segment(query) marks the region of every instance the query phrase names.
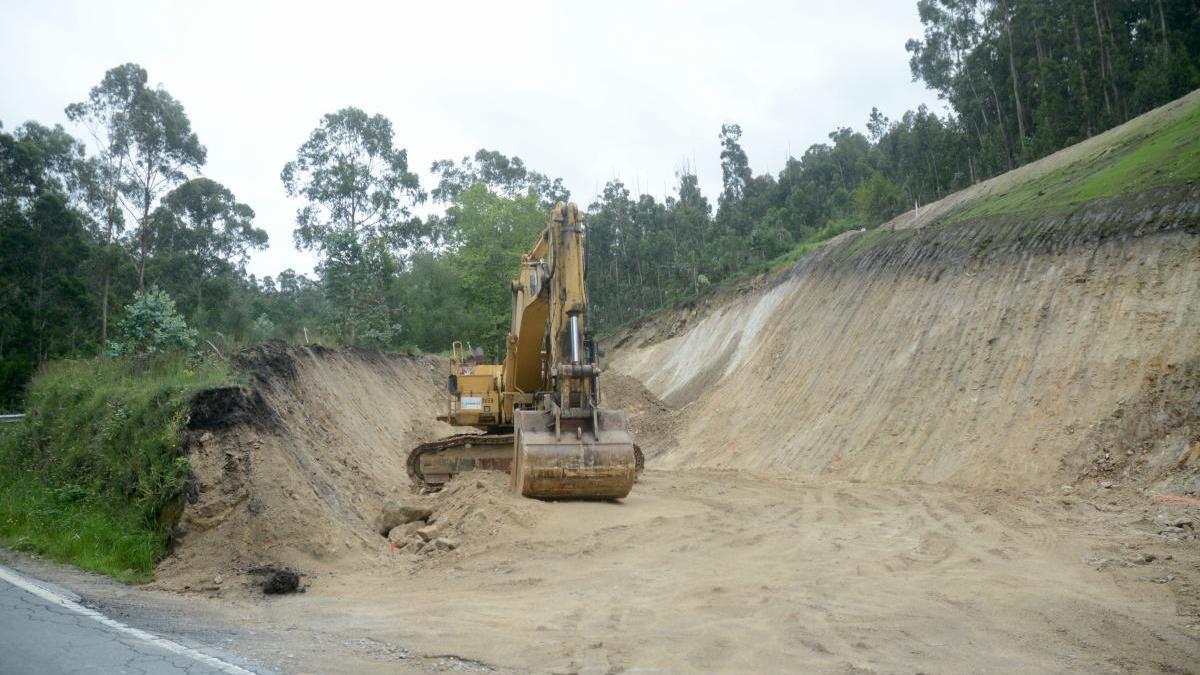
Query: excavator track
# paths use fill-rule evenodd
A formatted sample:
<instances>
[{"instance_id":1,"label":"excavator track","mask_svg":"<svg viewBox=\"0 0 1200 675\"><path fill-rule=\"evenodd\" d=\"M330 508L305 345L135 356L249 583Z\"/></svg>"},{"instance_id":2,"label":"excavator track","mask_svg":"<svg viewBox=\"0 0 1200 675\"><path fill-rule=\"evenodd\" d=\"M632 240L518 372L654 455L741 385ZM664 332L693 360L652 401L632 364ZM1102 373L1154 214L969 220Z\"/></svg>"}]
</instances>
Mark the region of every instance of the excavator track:
<instances>
[{"instance_id":1,"label":"excavator track","mask_svg":"<svg viewBox=\"0 0 1200 675\"><path fill-rule=\"evenodd\" d=\"M419 445L410 452L407 461L407 470L411 481L418 488L425 491L437 491L457 473L476 470L493 470L507 473L511 471L515 434L477 434L467 433L447 437ZM634 445L636 473L640 477L644 467L644 457L640 447Z\"/></svg>"},{"instance_id":2,"label":"excavator track","mask_svg":"<svg viewBox=\"0 0 1200 675\"><path fill-rule=\"evenodd\" d=\"M459 472L477 470L493 470L509 472L512 463L514 434L474 434L468 433L451 436L419 445L409 453L407 464L408 474L414 485L425 490L437 490Z\"/></svg>"}]
</instances>

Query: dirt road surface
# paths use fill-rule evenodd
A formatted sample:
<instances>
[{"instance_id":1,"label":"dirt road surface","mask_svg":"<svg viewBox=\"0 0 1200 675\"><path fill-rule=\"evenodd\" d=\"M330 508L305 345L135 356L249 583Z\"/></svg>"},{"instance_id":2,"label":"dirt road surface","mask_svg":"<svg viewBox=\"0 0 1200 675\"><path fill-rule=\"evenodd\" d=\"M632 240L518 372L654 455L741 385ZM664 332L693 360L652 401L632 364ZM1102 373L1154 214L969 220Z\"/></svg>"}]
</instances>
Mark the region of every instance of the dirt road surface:
<instances>
[{"instance_id":1,"label":"dirt road surface","mask_svg":"<svg viewBox=\"0 0 1200 675\"><path fill-rule=\"evenodd\" d=\"M82 591L100 602L126 604L125 617L186 611L187 620L225 627L228 647L285 672L472 671L590 673L641 672L1194 672L1200 660L1200 623L1179 588L1198 581L1196 544L1166 540L1155 532L1154 515L1163 510L1180 515L1195 507L1150 505L1146 496L1117 486L1095 494L1063 496L1000 492L970 494L939 486L898 483L862 483L698 470L650 472L624 503L540 503L507 495L501 476L465 481L450 499L503 515L457 550L422 556L391 553L386 545L358 570L306 576L307 593L269 598L232 586L219 593L134 592L115 597L104 583Z\"/></svg>"}]
</instances>

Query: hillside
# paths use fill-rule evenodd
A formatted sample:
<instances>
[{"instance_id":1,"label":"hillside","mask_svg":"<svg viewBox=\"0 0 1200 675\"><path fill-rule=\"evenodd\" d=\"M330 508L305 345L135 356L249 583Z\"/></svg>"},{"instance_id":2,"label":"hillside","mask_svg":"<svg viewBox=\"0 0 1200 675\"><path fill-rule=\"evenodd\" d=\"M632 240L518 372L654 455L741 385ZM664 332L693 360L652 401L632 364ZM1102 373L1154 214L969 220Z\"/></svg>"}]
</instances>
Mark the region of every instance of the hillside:
<instances>
[{"instance_id":1,"label":"hillside","mask_svg":"<svg viewBox=\"0 0 1200 675\"><path fill-rule=\"evenodd\" d=\"M874 480L916 480L976 486L1055 485L1087 470L1164 480L1200 439L1195 407L1178 403L1195 391L1200 347L1200 148L1199 91L1072 148L899 217L875 230L851 235L802 260L785 273L726 295L703 308L682 307L611 338L611 368L638 381L670 408L675 436L643 443L659 466L787 470ZM1124 411L1139 416L1133 424L1111 425Z\"/></svg>"}]
</instances>

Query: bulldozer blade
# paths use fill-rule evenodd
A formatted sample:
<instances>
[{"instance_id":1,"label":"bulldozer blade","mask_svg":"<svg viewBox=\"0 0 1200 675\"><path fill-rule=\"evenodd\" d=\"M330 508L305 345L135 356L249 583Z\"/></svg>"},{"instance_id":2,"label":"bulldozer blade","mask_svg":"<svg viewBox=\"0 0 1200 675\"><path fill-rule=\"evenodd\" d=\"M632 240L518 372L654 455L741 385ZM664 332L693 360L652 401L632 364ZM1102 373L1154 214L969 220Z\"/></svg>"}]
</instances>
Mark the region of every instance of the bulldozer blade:
<instances>
[{"instance_id":1,"label":"bulldozer blade","mask_svg":"<svg viewBox=\"0 0 1200 675\"><path fill-rule=\"evenodd\" d=\"M635 448L624 410L597 410L596 422L590 417L561 420L556 431L554 416L546 411L517 411L514 420L515 436L512 474L514 487L522 496L549 499L619 499L629 495L636 477Z\"/></svg>"}]
</instances>

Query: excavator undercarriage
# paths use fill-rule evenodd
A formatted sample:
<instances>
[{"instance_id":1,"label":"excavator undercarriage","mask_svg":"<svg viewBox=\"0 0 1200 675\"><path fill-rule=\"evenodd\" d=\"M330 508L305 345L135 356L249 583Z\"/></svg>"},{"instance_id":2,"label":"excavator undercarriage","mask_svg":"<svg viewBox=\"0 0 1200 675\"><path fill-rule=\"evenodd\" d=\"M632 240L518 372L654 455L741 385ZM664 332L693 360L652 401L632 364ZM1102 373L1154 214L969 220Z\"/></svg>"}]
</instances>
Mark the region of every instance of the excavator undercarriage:
<instances>
[{"instance_id":1,"label":"excavator undercarriage","mask_svg":"<svg viewBox=\"0 0 1200 675\"><path fill-rule=\"evenodd\" d=\"M509 473L514 457L514 434L463 433L419 445L410 452L407 463L408 474L413 483L421 489L428 491L438 490L453 477L460 473L479 470L490 470ZM640 446L633 444L635 477L640 476L644 468L644 456Z\"/></svg>"}]
</instances>

